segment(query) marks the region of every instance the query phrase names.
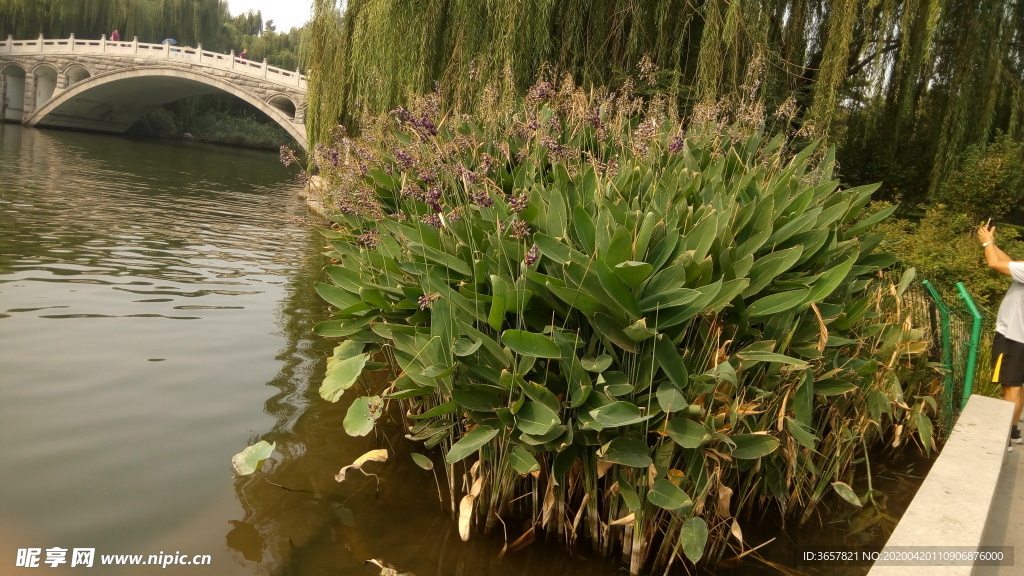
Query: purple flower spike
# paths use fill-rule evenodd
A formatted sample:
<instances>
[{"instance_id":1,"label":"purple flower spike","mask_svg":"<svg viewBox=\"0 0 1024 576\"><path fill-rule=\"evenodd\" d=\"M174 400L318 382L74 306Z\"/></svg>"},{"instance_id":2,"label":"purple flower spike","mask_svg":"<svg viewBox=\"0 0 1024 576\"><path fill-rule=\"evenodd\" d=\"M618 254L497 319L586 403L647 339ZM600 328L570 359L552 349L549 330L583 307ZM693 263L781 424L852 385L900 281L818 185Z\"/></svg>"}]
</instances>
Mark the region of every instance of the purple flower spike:
<instances>
[{"instance_id":1,"label":"purple flower spike","mask_svg":"<svg viewBox=\"0 0 1024 576\"><path fill-rule=\"evenodd\" d=\"M418 299L418 303L421 310L424 310L431 307L433 303L437 301L440 297L440 293L428 293L421 295Z\"/></svg>"},{"instance_id":2,"label":"purple flower spike","mask_svg":"<svg viewBox=\"0 0 1024 576\"><path fill-rule=\"evenodd\" d=\"M531 266L536 263L539 258L539 251L537 246L533 245L527 252L525 257L524 262L527 267Z\"/></svg>"}]
</instances>

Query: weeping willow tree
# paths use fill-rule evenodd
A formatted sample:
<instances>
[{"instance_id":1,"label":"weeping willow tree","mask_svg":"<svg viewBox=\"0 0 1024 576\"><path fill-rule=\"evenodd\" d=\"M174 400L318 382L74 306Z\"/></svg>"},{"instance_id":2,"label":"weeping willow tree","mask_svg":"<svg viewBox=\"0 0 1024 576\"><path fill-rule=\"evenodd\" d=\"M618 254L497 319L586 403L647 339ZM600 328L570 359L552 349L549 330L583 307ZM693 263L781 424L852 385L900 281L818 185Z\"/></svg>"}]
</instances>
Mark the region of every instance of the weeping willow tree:
<instances>
[{"instance_id":1,"label":"weeping willow tree","mask_svg":"<svg viewBox=\"0 0 1024 576\"><path fill-rule=\"evenodd\" d=\"M586 86L614 85L629 75L650 75L655 81L647 90L669 95L683 114L697 105L754 93L742 85L745 71L753 61L763 66L758 94L769 111L792 98L797 128L838 145L845 176L853 182L885 181L881 195L917 201L940 184L966 146L987 144L1000 130L1019 141L1024 135L1020 127L1024 101L1024 2L1020 0L768 0L764 1L606 0L419 0L315 0L313 32L305 52L312 75L310 129L313 141L323 139L338 120L352 126L362 114L393 109L409 95L438 89L445 101L462 108L480 98L479 86L489 85L524 92L544 64Z\"/></svg>"}]
</instances>

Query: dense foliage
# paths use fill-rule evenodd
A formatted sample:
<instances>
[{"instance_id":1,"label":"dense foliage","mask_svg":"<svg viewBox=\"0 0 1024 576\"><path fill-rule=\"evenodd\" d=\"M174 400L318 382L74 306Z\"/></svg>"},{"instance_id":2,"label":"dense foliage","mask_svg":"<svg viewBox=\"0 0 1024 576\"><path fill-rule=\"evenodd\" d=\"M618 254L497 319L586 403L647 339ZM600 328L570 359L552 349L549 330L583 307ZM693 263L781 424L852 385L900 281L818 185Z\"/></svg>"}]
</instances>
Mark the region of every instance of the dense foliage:
<instances>
[{"instance_id":1,"label":"dense foliage","mask_svg":"<svg viewBox=\"0 0 1024 576\"><path fill-rule=\"evenodd\" d=\"M547 0L478 2L474 0L316 0L310 69L315 72L310 111L313 140L323 139L339 118L350 126L365 111L380 113L401 104L407 94L431 91L437 81L446 101L464 108L481 96L471 79L505 83L522 95L543 63L573 76L580 85L611 85L636 72L650 74L657 82L649 91L666 93L682 111L740 93L745 69L753 62L760 62L763 102L771 110L793 97L795 126L836 142L845 181L856 183L883 182L881 197L917 203L940 184L967 145L985 146L1000 128L1014 141L1022 140L1021 121L1024 104L1024 3L1020 0L772 0L757 2L658 0L625 3L614 0Z\"/></svg>"},{"instance_id":2,"label":"dense foliage","mask_svg":"<svg viewBox=\"0 0 1024 576\"><path fill-rule=\"evenodd\" d=\"M437 93L377 119L353 139L341 127L314 154L325 204L335 208L327 277L316 289L337 311L314 330L340 339L320 391L330 402L357 392L343 424L351 435L367 435L396 402L411 439L441 450L448 474L449 502L466 539L475 525L487 530L515 515L531 518L531 527L572 541L587 540L604 553L620 550L634 574L646 566L721 556L731 535L742 538L739 517L769 507L807 520L822 497L834 491L856 507L875 500L869 486L853 486L853 466L881 441L897 446L915 433L925 449L932 449L933 373L916 365L927 344L912 325L901 298L913 275L896 287L878 278L893 257L875 251L882 237L869 231L891 211L864 212L873 187L842 189L833 178L833 154L810 145L793 156L784 137L765 138L761 108L749 99L736 108L702 107L685 132L665 102L644 103L628 86L614 93L577 89L568 77L556 86L541 80L520 99L484 89L478 115L446 114ZM384 387L354 386L365 371L389 367L395 376Z\"/></svg>"}]
</instances>

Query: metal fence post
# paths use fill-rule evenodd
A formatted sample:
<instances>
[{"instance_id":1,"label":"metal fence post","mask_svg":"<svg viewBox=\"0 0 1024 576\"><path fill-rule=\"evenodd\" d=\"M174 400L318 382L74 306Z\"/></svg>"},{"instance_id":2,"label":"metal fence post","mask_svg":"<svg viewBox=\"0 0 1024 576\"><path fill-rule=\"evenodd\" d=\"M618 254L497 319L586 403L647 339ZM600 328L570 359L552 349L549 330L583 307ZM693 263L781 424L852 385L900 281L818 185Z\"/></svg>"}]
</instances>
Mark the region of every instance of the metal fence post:
<instances>
[{"instance_id":1,"label":"metal fence post","mask_svg":"<svg viewBox=\"0 0 1024 576\"><path fill-rule=\"evenodd\" d=\"M963 282L957 282L956 287L959 296L964 302L972 318L971 339L969 343L969 349L966 367L964 377L964 385L962 402L962 406L965 406L973 388L973 384L980 341L982 324L982 316L966 288Z\"/></svg>"},{"instance_id":2,"label":"metal fence post","mask_svg":"<svg viewBox=\"0 0 1024 576\"><path fill-rule=\"evenodd\" d=\"M939 313L940 327L941 331L942 365L945 371L943 389L943 404L952 407L953 403L949 396L955 389L952 360L952 348L950 338L950 318L948 310L940 295L932 283L923 279L922 284L928 291Z\"/></svg>"}]
</instances>

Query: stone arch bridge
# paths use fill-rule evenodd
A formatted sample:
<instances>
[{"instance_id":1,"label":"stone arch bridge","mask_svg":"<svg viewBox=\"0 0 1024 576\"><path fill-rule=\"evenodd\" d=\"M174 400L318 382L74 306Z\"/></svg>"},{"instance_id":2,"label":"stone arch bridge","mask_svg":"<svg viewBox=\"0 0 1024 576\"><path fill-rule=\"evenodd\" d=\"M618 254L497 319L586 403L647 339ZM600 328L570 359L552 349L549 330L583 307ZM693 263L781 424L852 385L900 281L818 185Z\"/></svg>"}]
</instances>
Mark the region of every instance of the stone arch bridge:
<instances>
[{"instance_id":1,"label":"stone arch bridge","mask_svg":"<svg viewBox=\"0 0 1024 576\"><path fill-rule=\"evenodd\" d=\"M106 40L77 40L73 35L68 39L15 40L10 36L0 43L0 119L29 126L70 128L106 132L123 132L146 113L163 105L189 96L226 92L254 106L283 128L305 149L307 143L305 126L306 98L306 78L297 71L288 71L238 57L234 53L220 54L189 47Z\"/></svg>"}]
</instances>

